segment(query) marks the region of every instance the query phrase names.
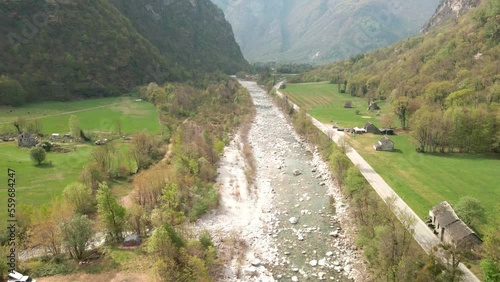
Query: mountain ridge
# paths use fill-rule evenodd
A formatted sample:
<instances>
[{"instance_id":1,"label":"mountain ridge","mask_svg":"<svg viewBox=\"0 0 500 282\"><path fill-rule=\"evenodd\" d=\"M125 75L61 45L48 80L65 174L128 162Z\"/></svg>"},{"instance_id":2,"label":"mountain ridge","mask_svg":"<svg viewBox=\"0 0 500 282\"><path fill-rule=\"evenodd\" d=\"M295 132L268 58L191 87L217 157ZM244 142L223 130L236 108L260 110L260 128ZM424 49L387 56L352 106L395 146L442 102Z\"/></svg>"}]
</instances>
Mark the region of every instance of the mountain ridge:
<instances>
[{"instance_id":1,"label":"mountain ridge","mask_svg":"<svg viewBox=\"0 0 500 282\"><path fill-rule=\"evenodd\" d=\"M388 45L418 32L435 10L439 0L410 1L394 0L389 1L373 0L354 1L350 0L335 1L331 0L298 0L294 1L276 0L267 1L261 0L248 1L244 0L213 0L224 12L228 21L232 24L236 39L248 61L259 62L271 61L319 64L347 58L351 56Z\"/></svg>"},{"instance_id":2,"label":"mountain ridge","mask_svg":"<svg viewBox=\"0 0 500 282\"><path fill-rule=\"evenodd\" d=\"M476 7L480 4L480 0L445 0L440 3L433 15L423 27L421 31L426 32L445 21L453 19L457 19L466 12L472 8Z\"/></svg>"}]
</instances>

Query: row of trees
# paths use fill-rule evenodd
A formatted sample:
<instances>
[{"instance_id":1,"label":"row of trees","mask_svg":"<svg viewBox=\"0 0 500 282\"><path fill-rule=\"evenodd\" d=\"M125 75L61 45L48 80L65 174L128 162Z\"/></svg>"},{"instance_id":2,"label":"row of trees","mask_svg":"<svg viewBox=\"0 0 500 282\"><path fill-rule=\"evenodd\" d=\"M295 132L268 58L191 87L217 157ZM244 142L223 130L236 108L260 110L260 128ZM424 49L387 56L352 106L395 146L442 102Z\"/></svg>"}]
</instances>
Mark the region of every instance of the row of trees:
<instances>
[{"instance_id":1,"label":"row of trees","mask_svg":"<svg viewBox=\"0 0 500 282\"><path fill-rule=\"evenodd\" d=\"M412 118L410 134L417 143L417 150L423 152L483 152L492 150L497 152L500 148L500 133L494 112L485 106L469 108L470 107L454 107L444 110L435 106L430 106L424 105L413 114Z\"/></svg>"}]
</instances>

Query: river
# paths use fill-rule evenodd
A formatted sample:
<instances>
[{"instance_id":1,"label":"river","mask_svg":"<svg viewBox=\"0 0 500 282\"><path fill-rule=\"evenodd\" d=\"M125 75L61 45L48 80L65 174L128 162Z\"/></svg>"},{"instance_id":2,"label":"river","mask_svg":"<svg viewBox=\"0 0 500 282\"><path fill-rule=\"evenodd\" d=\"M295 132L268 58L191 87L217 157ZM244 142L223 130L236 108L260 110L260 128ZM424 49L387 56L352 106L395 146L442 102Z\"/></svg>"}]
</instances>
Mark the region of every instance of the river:
<instances>
[{"instance_id":1,"label":"river","mask_svg":"<svg viewBox=\"0 0 500 282\"><path fill-rule=\"evenodd\" d=\"M225 255L221 255L226 261L223 281L347 281L360 278L358 259L359 255L348 232L344 229L350 228L346 205L342 203L340 191L334 185L327 165L313 149L298 136L282 113L272 102L271 98L255 82L239 81L249 91L256 107L256 115L249 133L249 140L256 163L256 182L252 185L247 185L245 174L246 166L245 160L241 151L242 145L238 134L226 148L220 164L218 180L221 198L219 208L198 221L198 227L209 229L214 235L214 240Z\"/></svg>"}]
</instances>

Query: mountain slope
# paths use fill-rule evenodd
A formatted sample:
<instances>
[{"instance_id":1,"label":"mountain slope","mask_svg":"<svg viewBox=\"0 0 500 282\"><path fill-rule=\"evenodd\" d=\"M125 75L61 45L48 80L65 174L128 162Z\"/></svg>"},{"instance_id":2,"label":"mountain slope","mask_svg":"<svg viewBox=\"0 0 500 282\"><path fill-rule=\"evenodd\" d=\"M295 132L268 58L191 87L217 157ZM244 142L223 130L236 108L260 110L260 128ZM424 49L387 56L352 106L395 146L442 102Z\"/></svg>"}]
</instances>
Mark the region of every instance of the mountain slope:
<instances>
[{"instance_id":1,"label":"mountain slope","mask_svg":"<svg viewBox=\"0 0 500 282\"><path fill-rule=\"evenodd\" d=\"M167 62L154 46L137 33L126 18L120 15L116 8L107 1L92 1L86 5L79 1L59 3L40 1L10 1L2 0L1 6L3 13L0 23L0 33L8 36L0 36L0 62L0 73L20 82L27 94L26 100L63 100L79 97L115 95L133 86L144 82L147 76L146 68L153 66L163 78L173 78L173 68L167 67Z\"/></svg>"},{"instance_id":2,"label":"mountain slope","mask_svg":"<svg viewBox=\"0 0 500 282\"><path fill-rule=\"evenodd\" d=\"M402 127L409 125L421 151L433 151L438 150L467 152L500 151L500 16L500 2L486 0L481 2L479 7L468 11L455 22L444 22L424 34L400 42L391 46L335 64L318 68L301 76L298 80L307 81L330 80L336 82L348 80L347 92L354 96L360 96L372 99L387 99L393 105L394 113L401 122ZM429 133L429 129L436 130Z\"/></svg>"},{"instance_id":3,"label":"mountain slope","mask_svg":"<svg viewBox=\"0 0 500 282\"><path fill-rule=\"evenodd\" d=\"M6 35L0 37L0 104L20 104L24 101L53 100L66 100L96 96L120 95L133 87L151 82L180 81L203 76L204 71L220 71L233 72L247 66L235 41L229 26L222 14L213 4L204 0L180 1L159 1L146 5L135 6L132 1L115 1L125 12L127 7L136 11L128 13L130 20L120 12L112 2L104 0L95 0L86 2L45 0L23 1L0 0L0 34ZM161 20L151 20L153 4L172 3L166 7ZM207 34L200 34L201 27L206 27Z\"/></svg>"},{"instance_id":4,"label":"mountain slope","mask_svg":"<svg viewBox=\"0 0 500 282\"><path fill-rule=\"evenodd\" d=\"M350 56L385 46L416 33L432 14L438 4L438 0L409 1L397 0L388 1L378 0L365 0L359 1L343 0L212 0L225 11L226 17L233 27L237 41L240 45L246 58L251 61L279 61L317 63L329 62L350 57Z\"/></svg>"},{"instance_id":5,"label":"mountain slope","mask_svg":"<svg viewBox=\"0 0 500 282\"><path fill-rule=\"evenodd\" d=\"M136 29L157 47L164 56L184 67L190 69L194 68L212 72L217 70L221 70L230 73L235 73L239 70L247 68L247 63L234 39L231 27L220 10L208 0L176 1L165 1L161 0L149 1L146 5L138 1L128 0L112 0L114 4L125 16L129 18Z\"/></svg>"},{"instance_id":6,"label":"mountain slope","mask_svg":"<svg viewBox=\"0 0 500 282\"><path fill-rule=\"evenodd\" d=\"M452 19L456 19L466 12L472 8L477 6L480 2L480 0L444 0L439 6L434 14L431 18L425 25L422 30L425 32L434 27L448 20Z\"/></svg>"}]
</instances>

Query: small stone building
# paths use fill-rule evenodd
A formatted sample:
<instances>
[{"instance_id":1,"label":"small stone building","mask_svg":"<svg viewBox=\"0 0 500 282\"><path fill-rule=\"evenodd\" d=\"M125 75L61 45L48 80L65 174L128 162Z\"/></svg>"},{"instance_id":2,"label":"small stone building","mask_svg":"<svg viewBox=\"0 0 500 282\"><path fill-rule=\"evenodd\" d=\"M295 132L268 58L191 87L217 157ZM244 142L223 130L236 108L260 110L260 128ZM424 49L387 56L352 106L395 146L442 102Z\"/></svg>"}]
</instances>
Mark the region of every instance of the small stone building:
<instances>
[{"instance_id":1,"label":"small stone building","mask_svg":"<svg viewBox=\"0 0 500 282\"><path fill-rule=\"evenodd\" d=\"M384 136L375 144L373 146L375 150L380 151L394 151L394 142L391 140L386 136Z\"/></svg>"},{"instance_id":2,"label":"small stone building","mask_svg":"<svg viewBox=\"0 0 500 282\"><path fill-rule=\"evenodd\" d=\"M370 111L380 110L380 108L377 104L376 102L371 102L367 110Z\"/></svg>"},{"instance_id":3,"label":"small stone building","mask_svg":"<svg viewBox=\"0 0 500 282\"><path fill-rule=\"evenodd\" d=\"M366 132L374 134L381 134L381 131L373 124L369 122L365 123L365 124L363 128L367 131Z\"/></svg>"},{"instance_id":4,"label":"small stone building","mask_svg":"<svg viewBox=\"0 0 500 282\"><path fill-rule=\"evenodd\" d=\"M445 201L434 207L429 213L430 214L432 222L435 227L435 232L442 242L458 247L464 247L472 249L476 246L481 244L482 242L475 232L462 221L458 217L449 203Z\"/></svg>"},{"instance_id":5,"label":"small stone building","mask_svg":"<svg viewBox=\"0 0 500 282\"><path fill-rule=\"evenodd\" d=\"M36 137L29 133L25 132L18 136L18 145L19 147L30 148L37 145L38 143L38 141Z\"/></svg>"}]
</instances>

